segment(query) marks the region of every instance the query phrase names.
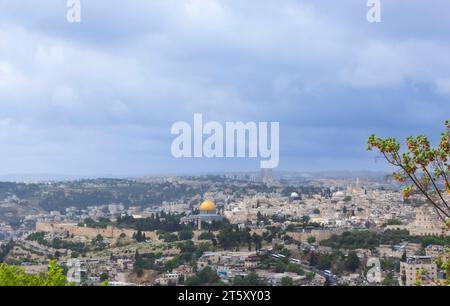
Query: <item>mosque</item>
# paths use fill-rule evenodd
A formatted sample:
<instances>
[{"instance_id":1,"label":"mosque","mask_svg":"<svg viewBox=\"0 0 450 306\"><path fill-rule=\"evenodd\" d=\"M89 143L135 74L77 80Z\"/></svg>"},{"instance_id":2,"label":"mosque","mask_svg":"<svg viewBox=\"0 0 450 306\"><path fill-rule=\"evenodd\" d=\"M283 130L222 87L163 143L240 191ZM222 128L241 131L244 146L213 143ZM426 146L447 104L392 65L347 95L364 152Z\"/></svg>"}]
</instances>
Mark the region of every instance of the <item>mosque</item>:
<instances>
[{"instance_id":1,"label":"mosque","mask_svg":"<svg viewBox=\"0 0 450 306\"><path fill-rule=\"evenodd\" d=\"M200 204L198 208L198 212L195 212L187 217L183 218L182 223L190 223L195 222L200 230L203 222L210 223L214 221L222 221L225 217L219 214L218 215L218 210L214 202L210 200L205 200Z\"/></svg>"},{"instance_id":2,"label":"mosque","mask_svg":"<svg viewBox=\"0 0 450 306\"><path fill-rule=\"evenodd\" d=\"M297 203L300 202L302 198L301 197L297 192L292 192L290 196L289 197L289 202L291 203L295 203L293 202Z\"/></svg>"}]
</instances>

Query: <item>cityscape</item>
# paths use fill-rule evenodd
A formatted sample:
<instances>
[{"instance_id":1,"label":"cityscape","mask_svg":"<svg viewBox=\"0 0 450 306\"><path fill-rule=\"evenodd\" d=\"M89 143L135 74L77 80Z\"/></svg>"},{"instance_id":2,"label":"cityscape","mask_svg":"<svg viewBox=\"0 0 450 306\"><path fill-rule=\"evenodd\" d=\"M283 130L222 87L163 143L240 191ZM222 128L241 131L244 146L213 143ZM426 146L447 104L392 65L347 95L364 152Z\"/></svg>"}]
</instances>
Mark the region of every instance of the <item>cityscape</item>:
<instances>
[{"instance_id":1,"label":"cityscape","mask_svg":"<svg viewBox=\"0 0 450 306\"><path fill-rule=\"evenodd\" d=\"M124 286L201 286L205 285L268 286L372 286L406 286L443 284L445 272L438 267L436 259L449 259L450 230L441 225L436 214L426 205L426 198L418 195L405 199L401 190L384 175L375 173L367 177L329 177L263 171L256 173L175 177L153 177L134 179L96 179L56 182L26 183L1 183L0 226L1 260L9 264L23 266L28 273L45 273L50 259L65 269L76 267L70 277L76 284L97 286L107 281L109 285Z\"/></svg>"},{"instance_id":2,"label":"cityscape","mask_svg":"<svg viewBox=\"0 0 450 306\"><path fill-rule=\"evenodd\" d=\"M120 288L144 288L146 302L156 297L179 302L238 302L279 303L280 298L304 297L298 287L325 290L384 290L389 287L439 288L450 286L450 25L448 0L360 0L168 0L134 1L42 0L29 5L28 1L0 1L0 291L15 287L65 287L116 290ZM98 297L135 297L115 291ZM388 295L370 293L365 298L384 298ZM308 296L334 298L334 294L312 294ZM70 293L67 299L86 295Z\"/></svg>"}]
</instances>

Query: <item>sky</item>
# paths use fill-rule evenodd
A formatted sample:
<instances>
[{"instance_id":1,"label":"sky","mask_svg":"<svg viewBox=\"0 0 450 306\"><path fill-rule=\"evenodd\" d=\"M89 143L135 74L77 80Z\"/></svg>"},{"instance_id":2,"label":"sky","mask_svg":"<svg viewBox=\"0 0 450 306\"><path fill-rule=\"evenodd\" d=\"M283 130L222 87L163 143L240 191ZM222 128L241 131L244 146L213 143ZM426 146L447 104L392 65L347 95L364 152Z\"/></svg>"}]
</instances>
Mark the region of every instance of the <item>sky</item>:
<instances>
[{"instance_id":1,"label":"sky","mask_svg":"<svg viewBox=\"0 0 450 306\"><path fill-rule=\"evenodd\" d=\"M402 138L411 135L428 134L435 142L443 130L445 120L450 118L450 2L443 0L381 0L381 23L369 23L366 18L367 11L366 0L327 1L323 0L153 0L149 1L81 0L81 23L68 23L66 0L0 0L0 174L25 173L52 173L72 175L142 175L208 172L259 171L259 159L174 159L170 150L174 136L169 131L175 121L193 122L194 113L202 113L205 121L280 122L280 170L299 171L352 170L390 170L388 166L366 150L366 139L372 134Z\"/></svg>"}]
</instances>

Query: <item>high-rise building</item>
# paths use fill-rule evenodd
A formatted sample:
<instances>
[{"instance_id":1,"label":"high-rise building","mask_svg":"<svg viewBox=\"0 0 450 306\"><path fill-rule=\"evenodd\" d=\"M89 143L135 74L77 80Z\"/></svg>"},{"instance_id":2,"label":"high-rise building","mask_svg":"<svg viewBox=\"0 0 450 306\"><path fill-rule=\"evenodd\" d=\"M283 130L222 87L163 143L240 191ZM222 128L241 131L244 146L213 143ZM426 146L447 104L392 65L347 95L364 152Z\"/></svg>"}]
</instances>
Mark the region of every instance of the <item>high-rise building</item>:
<instances>
[{"instance_id":1,"label":"high-rise building","mask_svg":"<svg viewBox=\"0 0 450 306\"><path fill-rule=\"evenodd\" d=\"M404 286L412 286L420 284L421 285L433 285L437 278L437 265L433 262L432 257L428 256L413 256L407 258L406 262L400 262L400 284Z\"/></svg>"}]
</instances>

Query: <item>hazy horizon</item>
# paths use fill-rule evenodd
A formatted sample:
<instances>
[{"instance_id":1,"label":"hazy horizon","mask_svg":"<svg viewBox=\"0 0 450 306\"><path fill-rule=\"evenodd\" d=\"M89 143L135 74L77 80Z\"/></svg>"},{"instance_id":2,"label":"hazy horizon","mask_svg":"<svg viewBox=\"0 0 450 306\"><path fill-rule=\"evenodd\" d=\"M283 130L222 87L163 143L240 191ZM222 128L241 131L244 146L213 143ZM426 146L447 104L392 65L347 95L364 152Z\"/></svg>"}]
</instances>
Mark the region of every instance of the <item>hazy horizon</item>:
<instances>
[{"instance_id":1,"label":"hazy horizon","mask_svg":"<svg viewBox=\"0 0 450 306\"><path fill-rule=\"evenodd\" d=\"M225 172L219 171L201 172L203 171L179 173L165 173L143 174L69 174L47 173L20 173L0 174L0 182L24 182L69 181L95 179L136 179L160 177L189 177L187 176L197 177L211 175L260 175L260 170L255 171L231 171ZM329 177L333 177L340 178L345 177L351 179L351 178L360 177L364 178L369 177L380 177L390 174L390 171L350 170L318 171L293 171L273 170L273 176L277 177L278 176L290 175L308 178L317 178L325 175Z\"/></svg>"}]
</instances>

